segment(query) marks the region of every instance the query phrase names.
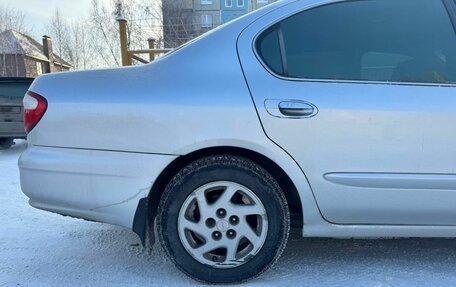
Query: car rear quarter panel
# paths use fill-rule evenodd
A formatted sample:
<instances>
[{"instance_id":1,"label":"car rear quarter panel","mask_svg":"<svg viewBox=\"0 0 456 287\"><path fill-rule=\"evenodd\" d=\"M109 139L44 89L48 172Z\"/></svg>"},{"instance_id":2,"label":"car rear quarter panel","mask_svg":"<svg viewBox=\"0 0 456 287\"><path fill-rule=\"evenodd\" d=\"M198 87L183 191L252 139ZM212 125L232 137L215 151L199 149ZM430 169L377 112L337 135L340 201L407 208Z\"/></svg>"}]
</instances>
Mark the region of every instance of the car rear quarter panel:
<instances>
[{"instance_id":1,"label":"car rear quarter panel","mask_svg":"<svg viewBox=\"0 0 456 287\"><path fill-rule=\"evenodd\" d=\"M301 195L301 200L307 202L308 218L319 215L305 177L297 165L289 155L265 136L240 65L237 52L237 40L240 31L252 21L253 14L240 20L148 65L118 69L64 73L42 76L32 85L31 90L45 97L48 101L48 109L42 120L29 135L31 146L20 160L23 191L33 191L31 204L39 208L72 215L131 227L133 206L148 193L143 191L153 183L158 175L174 157L209 147L228 146L244 148L263 154L281 166L295 183ZM131 155L134 165L130 170L141 170L139 183L129 188L124 184L130 178L123 178L121 184L110 184L112 178L123 173ZM68 192L76 194L66 198L57 187L66 187L65 182L80 182L80 186L70 186ZM37 183L45 173L47 185L42 189L47 195L29 184ZM53 196L54 204L45 204L50 191ZM99 198L89 198L96 187ZM82 158L92 166L90 170L81 162ZM257 13L266 13L276 6L272 6ZM122 196L109 199L110 193ZM47 159L37 163L33 161L40 158ZM149 172L149 186L145 181ZM102 171L107 168L108 176ZM58 173L60 182L55 181ZM158 160L160 167L153 162ZM153 156L164 156L157 159Z\"/></svg>"},{"instance_id":2,"label":"car rear quarter panel","mask_svg":"<svg viewBox=\"0 0 456 287\"><path fill-rule=\"evenodd\" d=\"M32 144L40 146L167 154L178 154L196 142L217 141L264 137L238 58L236 43L239 33L252 19L248 17L220 29L148 65L118 69L65 73L40 77L30 89L48 99L48 110L41 121L30 135Z\"/></svg>"}]
</instances>

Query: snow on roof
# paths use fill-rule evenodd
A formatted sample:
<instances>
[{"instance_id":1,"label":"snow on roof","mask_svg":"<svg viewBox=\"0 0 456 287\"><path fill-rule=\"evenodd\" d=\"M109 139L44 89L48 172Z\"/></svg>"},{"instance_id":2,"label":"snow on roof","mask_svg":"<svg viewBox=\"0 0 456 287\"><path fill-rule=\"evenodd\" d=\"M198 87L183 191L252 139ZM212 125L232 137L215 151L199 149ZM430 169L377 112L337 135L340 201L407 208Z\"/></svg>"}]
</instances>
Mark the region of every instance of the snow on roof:
<instances>
[{"instance_id":1,"label":"snow on roof","mask_svg":"<svg viewBox=\"0 0 456 287\"><path fill-rule=\"evenodd\" d=\"M24 34L12 30L8 30L0 33L0 54L18 54L27 56L32 57L46 61L49 61L48 57L44 54L43 50L43 46L36 41L32 38ZM71 64L64 60L60 57L54 53L55 61L53 62L62 63L67 66L71 66Z\"/></svg>"}]
</instances>

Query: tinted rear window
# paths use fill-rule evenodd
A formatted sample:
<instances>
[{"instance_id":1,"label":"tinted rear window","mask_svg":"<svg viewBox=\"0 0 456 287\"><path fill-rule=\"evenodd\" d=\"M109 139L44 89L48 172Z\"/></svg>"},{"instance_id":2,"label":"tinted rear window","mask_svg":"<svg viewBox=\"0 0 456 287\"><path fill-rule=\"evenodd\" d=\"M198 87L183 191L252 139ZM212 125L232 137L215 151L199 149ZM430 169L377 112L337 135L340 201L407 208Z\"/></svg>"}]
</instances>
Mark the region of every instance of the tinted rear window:
<instances>
[{"instance_id":1,"label":"tinted rear window","mask_svg":"<svg viewBox=\"0 0 456 287\"><path fill-rule=\"evenodd\" d=\"M0 82L0 96L4 97L5 96L11 98L20 98L22 99L29 88L31 84L32 83L25 83L21 82L17 83L11 82Z\"/></svg>"}]
</instances>

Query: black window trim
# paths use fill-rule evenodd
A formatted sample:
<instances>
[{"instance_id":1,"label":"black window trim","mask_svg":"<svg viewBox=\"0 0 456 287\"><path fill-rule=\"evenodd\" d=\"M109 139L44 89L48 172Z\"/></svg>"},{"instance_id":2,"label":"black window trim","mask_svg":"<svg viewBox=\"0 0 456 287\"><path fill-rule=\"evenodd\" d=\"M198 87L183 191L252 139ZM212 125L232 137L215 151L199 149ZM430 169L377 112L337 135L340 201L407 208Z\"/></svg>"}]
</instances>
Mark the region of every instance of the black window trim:
<instances>
[{"instance_id":1,"label":"black window trim","mask_svg":"<svg viewBox=\"0 0 456 287\"><path fill-rule=\"evenodd\" d=\"M286 55L286 48L282 27L281 21L278 26L277 24L276 30L277 28L277 33L279 41L279 48L281 56L282 65L283 71L283 73L285 77L289 77L288 70L288 61Z\"/></svg>"},{"instance_id":2,"label":"black window trim","mask_svg":"<svg viewBox=\"0 0 456 287\"><path fill-rule=\"evenodd\" d=\"M255 56L260 63L266 70L270 74L278 79L293 82L329 83L330 84L355 84L378 85L401 86L442 87L456 87L456 83L435 83L413 82L378 81L356 80L344 80L324 79L302 78L288 77L288 70L286 58L286 50L282 31L281 30L281 22L298 14L315 9L339 3L348 2L353 2L364 1L362 0L352 0L342 1L338 0L333 2L323 4L319 4L303 8L296 12L291 13L278 19L274 22L265 26L255 36L252 43L252 48ZM257 43L262 39L262 35L268 30L273 30L277 29L277 33L282 35L281 41L279 36L279 46L281 55L282 67L285 75L280 75L271 70L267 64L263 60L259 52ZM456 0L440 0L448 11L450 20L452 23L456 37ZM285 74L285 66L287 68Z\"/></svg>"}]
</instances>

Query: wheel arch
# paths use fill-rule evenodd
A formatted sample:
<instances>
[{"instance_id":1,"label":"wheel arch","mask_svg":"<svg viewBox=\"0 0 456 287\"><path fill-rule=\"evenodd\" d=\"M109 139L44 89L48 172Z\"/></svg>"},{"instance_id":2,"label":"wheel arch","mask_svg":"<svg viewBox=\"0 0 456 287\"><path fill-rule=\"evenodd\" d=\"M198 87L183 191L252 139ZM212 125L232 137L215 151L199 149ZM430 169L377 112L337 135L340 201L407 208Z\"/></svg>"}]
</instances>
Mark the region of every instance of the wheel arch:
<instances>
[{"instance_id":1,"label":"wheel arch","mask_svg":"<svg viewBox=\"0 0 456 287\"><path fill-rule=\"evenodd\" d=\"M154 223L151 219L155 220L159 204L163 193L168 183L177 172L190 163L198 159L208 156L222 154L245 157L261 166L275 178L284 192L289 208L293 227L298 228L303 228L303 206L301 197L295 184L290 177L280 165L265 155L251 149L233 146L215 146L199 149L178 157L174 160L162 171L153 184L148 197L141 200L137 209L133 226L133 231L139 235L144 244L148 235L151 246L155 240L153 233L146 230L154 230Z\"/></svg>"}]
</instances>

